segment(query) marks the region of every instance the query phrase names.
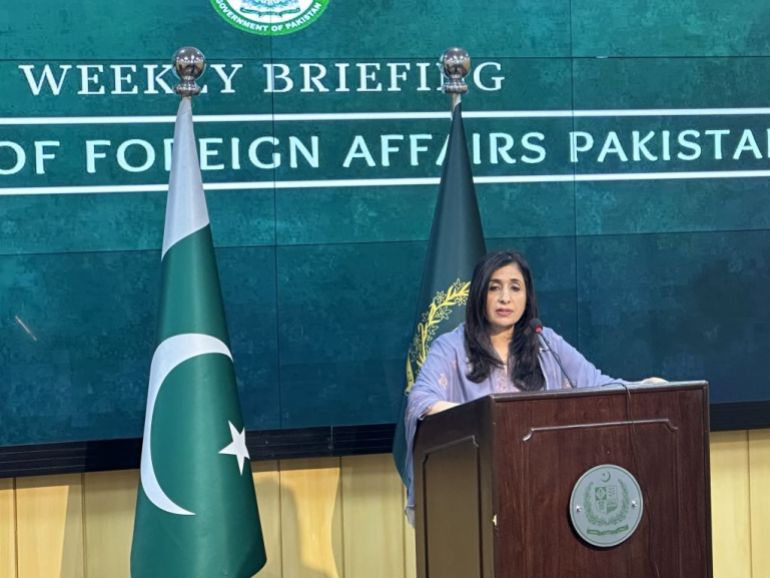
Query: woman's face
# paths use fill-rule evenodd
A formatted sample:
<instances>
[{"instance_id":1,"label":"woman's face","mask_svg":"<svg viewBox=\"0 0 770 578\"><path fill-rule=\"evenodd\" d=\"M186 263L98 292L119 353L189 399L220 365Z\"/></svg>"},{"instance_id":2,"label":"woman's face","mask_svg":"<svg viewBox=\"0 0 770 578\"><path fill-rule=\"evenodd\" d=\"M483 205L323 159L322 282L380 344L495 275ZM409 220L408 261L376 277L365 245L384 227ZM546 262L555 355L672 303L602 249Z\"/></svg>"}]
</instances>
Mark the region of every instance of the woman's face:
<instances>
[{"instance_id":1,"label":"woman's face","mask_svg":"<svg viewBox=\"0 0 770 578\"><path fill-rule=\"evenodd\" d=\"M520 269L517 264L508 264L498 269L492 274L488 287L486 305L486 318L490 325L490 330L494 333L510 331L523 315L527 302L526 286Z\"/></svg>"}]
</instances>

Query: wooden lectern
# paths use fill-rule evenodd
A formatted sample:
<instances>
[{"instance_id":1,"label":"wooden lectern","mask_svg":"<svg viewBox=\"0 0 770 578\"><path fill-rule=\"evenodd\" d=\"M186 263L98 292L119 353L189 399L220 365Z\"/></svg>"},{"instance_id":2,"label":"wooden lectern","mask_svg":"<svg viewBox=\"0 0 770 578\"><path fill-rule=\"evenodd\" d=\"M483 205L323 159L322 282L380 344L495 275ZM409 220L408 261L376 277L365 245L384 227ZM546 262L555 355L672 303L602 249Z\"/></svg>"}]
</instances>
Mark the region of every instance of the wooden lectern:
<instances>
[{"instance_id":1,"label":"wooden lectern","mask_svg":"<svg viewBox=\"0 0 770 578\"><path fill-rule=\"evenodd\" d=\"M418 578L710 578L712 574L709 487L708 393L705 381L656 385L492 395L426 418L418 430L414 454ZM607 548L592 546L579 537L570 520L570 499L574 485L588 469L601 464L614 464L628 470L638 482L645 504L635 532L620 544Z\"/></svg>"}]
</instances>

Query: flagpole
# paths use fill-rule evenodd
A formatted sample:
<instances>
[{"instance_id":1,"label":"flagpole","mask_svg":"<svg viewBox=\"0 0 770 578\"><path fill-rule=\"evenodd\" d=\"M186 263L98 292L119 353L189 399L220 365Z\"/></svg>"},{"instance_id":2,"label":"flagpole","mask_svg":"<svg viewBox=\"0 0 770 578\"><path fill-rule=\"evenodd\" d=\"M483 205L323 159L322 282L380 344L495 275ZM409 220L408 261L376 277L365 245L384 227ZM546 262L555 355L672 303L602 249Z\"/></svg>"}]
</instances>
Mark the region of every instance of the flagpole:
<instances>
[{"instance_id":1,"label":"flagpole","mask_svg":"<svg viewBox=\"0 0 770 578\"><path fill-rule=\"evenodd\" d=\"M457 47L453 47L444 51L441 58L441 63L444 76L444 82L442 86L442 91L451 95L451 110L453 113L456 107L461 101L462 94L468 92L468 87L464 79L469 72L471 67L471 60L469 54L465 49Z\"/></svg>"},{"instance_id":2,"label":"flagpole","mask_svg":"<svg viewBox=\"0 0 770 578\"><path fill-rule=\"evenodd\" d=\"M411 446L416 429L416 414L406 412L411 391L425 362L434 338L457 329L465 318L465 308L474 266L486 252L482 225L474 187L472 171L461 114L461 96L469 90L464 80L472 65L467 50L455 47L444 51L440 60L444 77L442 91L452 96L452 119L446 144L441 179L429 236L417 304L417 312L412 338L406 356L404 394L394 433L393 454L400 476L408 488L407 516L413 519L412 455Z\"/></svg>"},{"instance_id":3,"label":"flagpole","mask_svg":"<svg viewBox=\"0 0 770 578\"><path fill-rule=\"evenodd\" d=\"M151 361L139 483L131 552L131 577L208 578L215 576L250 578L267 563L246 438L246 425L241 411L208 211L205 200L192 117L192 97L203 91L196 83L207 66L202 52L187 46L175 52L172 64L181 81L175 90L180 97L175 125L161 258L161 284L156 347Z\"/></svg>"}]
</instances>

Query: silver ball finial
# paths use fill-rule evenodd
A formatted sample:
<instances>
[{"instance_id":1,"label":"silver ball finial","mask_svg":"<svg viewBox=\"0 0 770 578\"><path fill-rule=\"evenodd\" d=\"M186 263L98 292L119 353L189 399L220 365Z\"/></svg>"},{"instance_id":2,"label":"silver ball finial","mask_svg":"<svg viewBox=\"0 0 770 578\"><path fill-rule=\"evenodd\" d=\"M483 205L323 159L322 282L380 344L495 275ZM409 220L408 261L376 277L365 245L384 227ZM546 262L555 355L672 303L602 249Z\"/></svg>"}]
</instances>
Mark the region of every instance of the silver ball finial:
<instances>
[{"instance_id":1,"label":"silver ball finial","mask_svg":"<svg viewBox=\"0 0 770 578\"><path fill-rule=\"evenodd\" d=\"M442 89L446 93L457 95L467 92L468 87L463 78L469 73L471 66L471 60L469 54L465 49L457 47L447 49L442 55L441 60L442 69L445 78Z\"/></svg>"},{"instance_id":2,"label":"silver ball finial","mask_svg":"<svg viewBox=\"0 0 770 578\"><path fill-rule=\"evenodd\" d=\"M206 62L205 57L201 51L193 47L183 47L176 51L173 58L174 69L181 82L175 88L176 93L183 97L188 96L195 96L201 92L201 88L196 84L196 80L202 75L206 67Z\"/></svg>"}]
</instances>

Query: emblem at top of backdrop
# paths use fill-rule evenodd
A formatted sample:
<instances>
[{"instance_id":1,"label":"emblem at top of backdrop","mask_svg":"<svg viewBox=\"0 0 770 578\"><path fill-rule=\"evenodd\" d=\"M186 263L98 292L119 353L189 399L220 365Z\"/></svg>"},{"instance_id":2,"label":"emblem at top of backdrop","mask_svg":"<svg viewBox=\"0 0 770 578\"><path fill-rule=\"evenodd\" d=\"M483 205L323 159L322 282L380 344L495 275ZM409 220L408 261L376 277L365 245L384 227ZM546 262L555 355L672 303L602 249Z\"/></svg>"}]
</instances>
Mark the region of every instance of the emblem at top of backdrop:
<instances>
[{"instance_id":1,"label":"emblem at top of backdrop","mask_svg":"<svg viewBox=\"0 0 770 578\"><path fill-rule=\"evenodd\" d=\"M313 24L322 14L328 5L330 0L210 0L213 7L222 18L231 25L246 32L266 36L274 36L290 34L301 30Z\"/></svg>"}]
</instances>

